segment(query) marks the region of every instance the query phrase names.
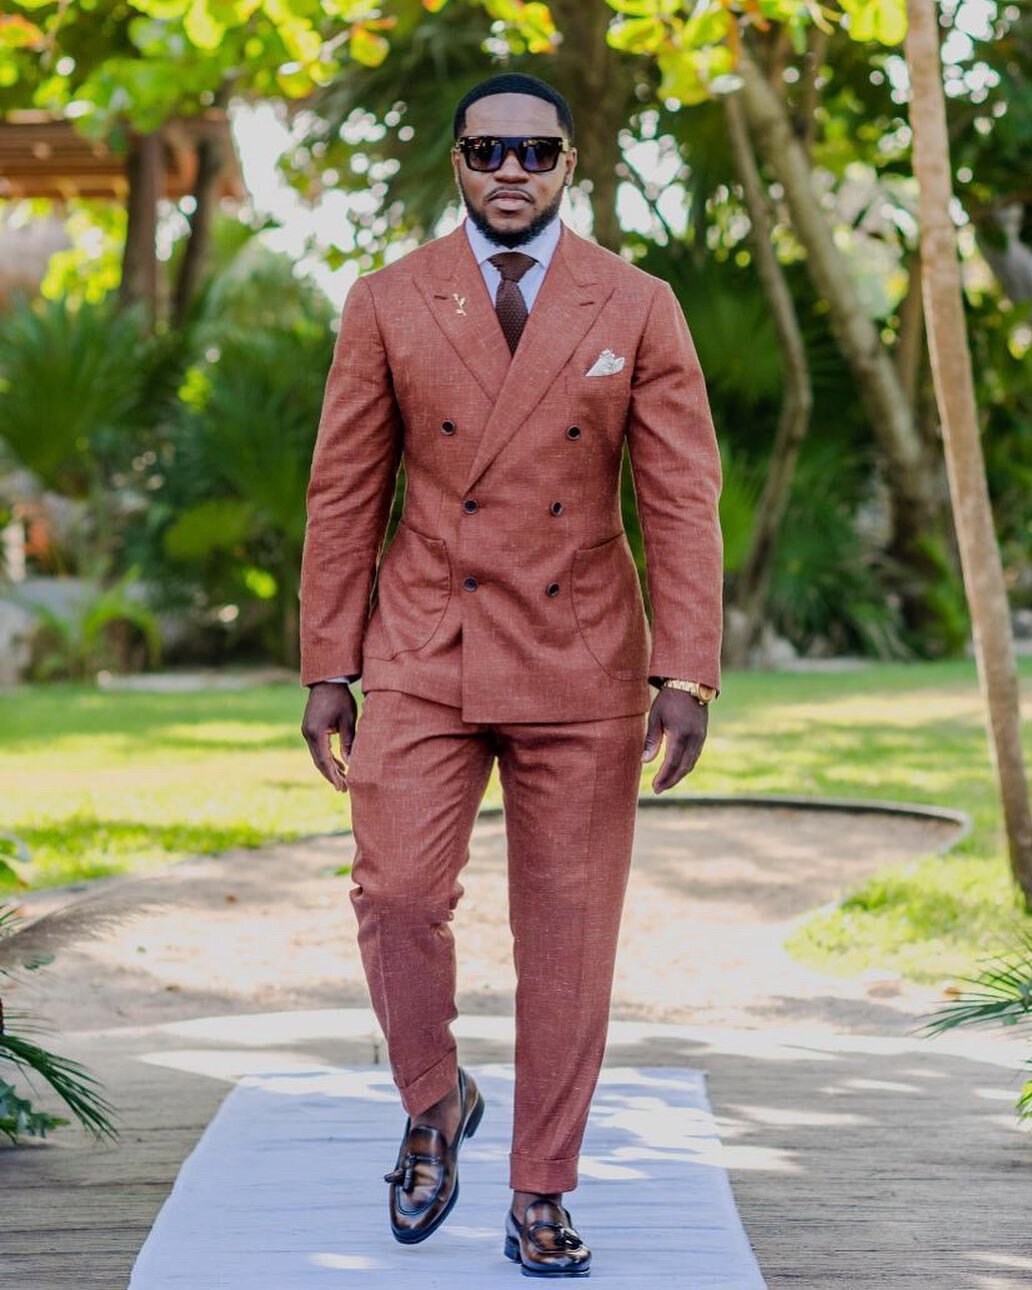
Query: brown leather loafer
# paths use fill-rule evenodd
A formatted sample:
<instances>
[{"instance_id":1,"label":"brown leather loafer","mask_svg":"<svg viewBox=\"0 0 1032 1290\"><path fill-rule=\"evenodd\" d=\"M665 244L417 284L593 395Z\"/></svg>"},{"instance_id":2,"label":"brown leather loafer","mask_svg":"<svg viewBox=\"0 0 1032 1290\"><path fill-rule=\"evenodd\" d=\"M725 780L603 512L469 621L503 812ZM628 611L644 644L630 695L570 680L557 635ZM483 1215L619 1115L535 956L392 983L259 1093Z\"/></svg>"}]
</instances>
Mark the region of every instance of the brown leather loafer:
<instances>
[{"instance_id":1,"label":"brown leather loafer","mask_svg":"<svg viewBox=\"0 0 1032 1290\"><path fill-rule=\"evenodd\" d=\"M587 1276L590 1269L591 1253L573 1226L569 1211L559 1203L542 1197L527 1204L523 1225L519 1223L510 1209L506 1216L504 1253L510 1260L520 1262L523 1276Z\"/></svg>"},{"instance_id":2,"label":"brown leather loafer","mask_svg":"<svg viewBox=\"0 0 1032 1290\"><path fill-rule=\"evenodd\" d=\"M442 1224L452 1210L459 1193L457 1163L458 1152L463 1140L474 1135L483 1115L484 1101L472 1078L460 1067L458 1071L458 1085L461 1111L459 1125L451 1145L438 1128L424 1124L414 1124L407 1118L395 1169L383 1177L390 1184L389 1209L391 1231L397 1241L407 1244L416 1244L426 1239Z\"/></svg>"}]
</instances>

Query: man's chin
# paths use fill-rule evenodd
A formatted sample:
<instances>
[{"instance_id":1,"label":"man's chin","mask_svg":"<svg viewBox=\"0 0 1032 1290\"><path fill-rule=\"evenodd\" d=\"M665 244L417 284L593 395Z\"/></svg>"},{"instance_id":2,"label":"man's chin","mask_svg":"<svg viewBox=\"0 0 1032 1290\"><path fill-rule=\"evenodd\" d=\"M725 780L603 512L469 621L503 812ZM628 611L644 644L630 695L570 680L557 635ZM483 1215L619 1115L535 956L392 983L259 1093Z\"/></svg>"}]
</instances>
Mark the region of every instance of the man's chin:
<instances>
[{"instance_id":1,"label":"man's chin","mask_svg":"<svg viewBox=\"0 0 1032 1290\"><path fill-rule=\"evenodd\" d=\"M466 202L467 213L483 234L501 245L514 249L533 239L558 213L558 200L553 206L539 211L528 205L526 211L503 212L491 209L490 205L478 212Z\"/></svg>"}]
</instances>

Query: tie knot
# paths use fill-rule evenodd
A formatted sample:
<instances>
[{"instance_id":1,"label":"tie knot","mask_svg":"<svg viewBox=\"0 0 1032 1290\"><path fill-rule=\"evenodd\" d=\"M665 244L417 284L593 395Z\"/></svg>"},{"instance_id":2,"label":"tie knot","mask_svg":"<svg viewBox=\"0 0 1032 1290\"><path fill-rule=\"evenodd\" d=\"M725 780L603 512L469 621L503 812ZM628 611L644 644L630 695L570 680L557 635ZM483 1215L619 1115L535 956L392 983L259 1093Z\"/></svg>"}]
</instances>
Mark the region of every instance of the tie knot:
<instances>
[{"instance_id":1,"label":"tie knot","mask_svg":"<svg viewBox=\"0 0 1032 1290\"><path fill-rule=\"evenodd\" d=\"M498 253L489 257L489 261L497 268L503 279L507 281L517 282L535 265L536 260L527 254L516 251Z\"/></svg>"}]
</instances>

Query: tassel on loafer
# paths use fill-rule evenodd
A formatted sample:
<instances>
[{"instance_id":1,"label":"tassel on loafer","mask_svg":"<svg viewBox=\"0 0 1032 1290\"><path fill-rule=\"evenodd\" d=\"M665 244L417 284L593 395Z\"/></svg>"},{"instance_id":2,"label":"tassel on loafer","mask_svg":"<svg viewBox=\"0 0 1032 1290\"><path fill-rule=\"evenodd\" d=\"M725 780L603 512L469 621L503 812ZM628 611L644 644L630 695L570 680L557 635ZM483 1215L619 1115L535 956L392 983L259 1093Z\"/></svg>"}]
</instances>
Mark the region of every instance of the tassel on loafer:
<instances>
[{"instance_id":1,"label":"tassel on loafer","mask_svg":"<svg viewBox=\"0 0 1032 1290\"><path fill-rule=\"evenodd\" d=\"M506 1217L504 1255L511 1260L520 1263L523 1276L588 1276L590 1271L591 1253L573 1226L569 1211L556 1201L540 1198L527 1205L522 1225L515 1217L510 1207Z\"/></svg>"},{"instance_id":2,"label":"tassel on loafer","mask_svg":"<svg viewBox=\"0 0 1032 1290\"><path fill-rule=\"evenodd\" d=\"M411 1117L407 1119L395 1168L383 1177L390 1185L389 1210L391 1233L402 1244L416 1244L428 1238L448 1217L458 1198L458 1151L464 1139L473 1136L479 1126L484 1110L484 1100L472 1078L460 1066L458 1073L460 1120L453 1142L449 1144L438 1128L425 1124L412 1124Z\"/></svg>"}]
</instances>

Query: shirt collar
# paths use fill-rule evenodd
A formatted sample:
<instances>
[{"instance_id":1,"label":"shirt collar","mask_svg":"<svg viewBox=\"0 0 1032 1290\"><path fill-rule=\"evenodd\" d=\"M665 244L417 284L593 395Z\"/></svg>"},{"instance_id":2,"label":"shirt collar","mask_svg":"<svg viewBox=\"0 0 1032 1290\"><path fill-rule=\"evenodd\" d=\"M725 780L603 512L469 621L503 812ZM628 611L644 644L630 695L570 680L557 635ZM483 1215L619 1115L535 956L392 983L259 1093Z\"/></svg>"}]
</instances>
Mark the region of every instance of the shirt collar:
<instances>
[{"instance_id":1,"label":"shirt collar","mask_svg":"<svg viewBox=\"0 0 1032 1290\"><path fill-rule=\"evenodd\" d=\"M468 240L478 265L482 265L490 256L505 251L515 249L530 256L547 269L560 239L562 224L558 214L533 238L516 248L502 246L483 234L479 228L467 217L464 222Z\"/></svg>"}]
</instances>

